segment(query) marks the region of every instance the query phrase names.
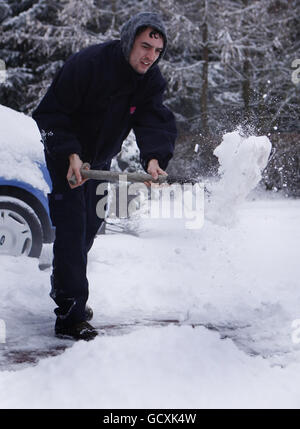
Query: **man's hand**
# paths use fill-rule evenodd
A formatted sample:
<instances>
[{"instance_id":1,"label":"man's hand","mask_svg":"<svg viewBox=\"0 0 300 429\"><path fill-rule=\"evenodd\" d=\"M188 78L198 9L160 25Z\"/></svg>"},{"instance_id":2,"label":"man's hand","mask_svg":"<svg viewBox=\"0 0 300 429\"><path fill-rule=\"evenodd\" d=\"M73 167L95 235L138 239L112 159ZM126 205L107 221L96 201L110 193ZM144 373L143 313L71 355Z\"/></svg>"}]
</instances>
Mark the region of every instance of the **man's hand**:
<instances>
[{"instance_id":1,"label":"man's hand","mask_svg":"<svg viewBox=\"0 0 300 429\"><path fill-rule=\"evenodd\" d=\"M158 161L155 159L151 159L148 164L147 172L156 180L157 179L159 175L167 175L167 174L164 170L160 168ZM150 182L143 182L148 186L152 186L150 185L154 182L148 181Z\"/></svg>"},{"instance_id":2,"label":"man's hand","mask_svg":"<svg viewBox=\"0 0 300 429\"><path fill-rule=\"evenodd\" d=\"M70 178L74 175L75 175L77 182L75 185L71 185L69 181L69 186L73 189L79 186L80 186L88 180L89 179L83 179L81 175L80 170L82 166L83 163L78 154L70 154L69 159L70 163L67 175L68 182Z\"/></svg>"}]
</instances>

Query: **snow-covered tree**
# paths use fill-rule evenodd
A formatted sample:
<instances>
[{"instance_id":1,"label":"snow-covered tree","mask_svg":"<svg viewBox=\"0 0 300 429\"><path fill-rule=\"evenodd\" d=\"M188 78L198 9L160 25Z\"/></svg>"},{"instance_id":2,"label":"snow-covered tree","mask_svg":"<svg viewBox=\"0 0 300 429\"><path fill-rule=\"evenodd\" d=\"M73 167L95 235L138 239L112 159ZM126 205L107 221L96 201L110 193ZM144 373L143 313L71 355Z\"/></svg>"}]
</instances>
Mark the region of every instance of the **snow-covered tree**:
<instances>
[{"instance_id":1,"label":"snow-covered tree","mask_svg":"<svg viewBox=\"0 0 300 429\"><path fill-rule=\"evenodd\" d=\"M211 155L213 147L224 132L233 130L237 125L241 125L245 133L280 133L299 130L299 86L292 82L292 62L300 56L298 0L190 0L25 0L3 0L0 4L0 59L6 62L7 78L0 86L0 103L29 114L38 103L56 72L70 54L89 45L119 37L122 24L132 15L141 11L156 11L162 14L169 34L169 48L161 64L162 70L168 82L168 89L165 102L174 112L177 118L182 144L179 150L180 158L175 159L176 167L192 165L192 169L209 172L214 163ZM200 146L198 152L193 151L196 143Z\"/></svg>"}]
</instances>

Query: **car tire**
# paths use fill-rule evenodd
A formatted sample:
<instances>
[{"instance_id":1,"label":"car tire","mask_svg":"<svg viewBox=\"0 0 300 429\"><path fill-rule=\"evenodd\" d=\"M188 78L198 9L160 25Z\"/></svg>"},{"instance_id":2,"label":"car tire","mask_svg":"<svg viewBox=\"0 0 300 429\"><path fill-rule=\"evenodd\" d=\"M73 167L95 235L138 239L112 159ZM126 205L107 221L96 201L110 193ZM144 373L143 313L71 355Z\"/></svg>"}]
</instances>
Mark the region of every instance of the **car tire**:
<instances>
[{"instance_id":1,"label":"car tire","mask_svg":"<svg viewBox=\"0 0 300 429\"><path fill-rule=\"evenodd\" d=\"M0 201L0 254L8 254L16 256L25 255L38 258L41 253L43 242L43 233L41 225L38 218L30 208L25 205L19 205L18 203L9 201Z\"/></svg>"}]
</instances>

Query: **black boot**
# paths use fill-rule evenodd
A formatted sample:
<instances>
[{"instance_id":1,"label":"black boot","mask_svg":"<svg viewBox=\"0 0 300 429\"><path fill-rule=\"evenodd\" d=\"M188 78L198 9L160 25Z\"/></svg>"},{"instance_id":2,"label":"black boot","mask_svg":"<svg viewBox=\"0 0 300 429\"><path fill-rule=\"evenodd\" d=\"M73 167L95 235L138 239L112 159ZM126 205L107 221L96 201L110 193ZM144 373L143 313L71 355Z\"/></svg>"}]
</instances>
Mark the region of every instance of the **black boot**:
<instances>
[{"instance_id":1,"label":"black boot","mask_svg":"<svg viewBox=\"0 0 300 429\"><path fill-rule=\"evenodd\" d=\"M60 338L70 338L76 340L82 340L89 341L94 339L98 334L97 330L91 325L86 321L80 322L76 324L69 327L64 326L57 321L55 327L55 335Z\"/></svg>"}]
</instances>

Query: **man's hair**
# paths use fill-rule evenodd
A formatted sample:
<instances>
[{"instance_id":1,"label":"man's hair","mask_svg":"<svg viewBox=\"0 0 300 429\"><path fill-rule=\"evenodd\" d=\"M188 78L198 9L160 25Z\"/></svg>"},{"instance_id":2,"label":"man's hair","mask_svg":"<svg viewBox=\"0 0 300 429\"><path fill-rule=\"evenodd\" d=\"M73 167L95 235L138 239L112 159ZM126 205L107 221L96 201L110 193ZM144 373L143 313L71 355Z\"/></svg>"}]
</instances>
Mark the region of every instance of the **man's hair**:
<instances>
[{"instance_id":1,"label":"man's hair","mask_svg":"<svg viewBox=\"0 0 300 429\"><path fill-rule=\"evenodd\" d=\"M157 35L163 39L164 41L164 37L162 33L162 32L149 26L144 25L144 26L139 27L136 32L135 37L136 38L138 36L148 28L152 29L151 30L150 35L151 38L155 37L153 38L157 39Z\"/></svg>"}]
</instances>

